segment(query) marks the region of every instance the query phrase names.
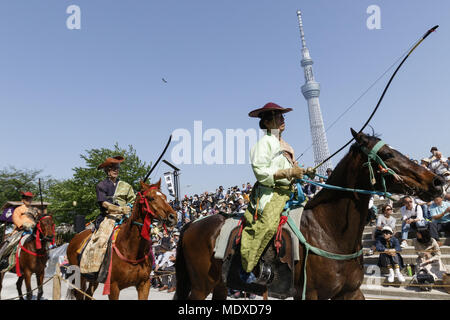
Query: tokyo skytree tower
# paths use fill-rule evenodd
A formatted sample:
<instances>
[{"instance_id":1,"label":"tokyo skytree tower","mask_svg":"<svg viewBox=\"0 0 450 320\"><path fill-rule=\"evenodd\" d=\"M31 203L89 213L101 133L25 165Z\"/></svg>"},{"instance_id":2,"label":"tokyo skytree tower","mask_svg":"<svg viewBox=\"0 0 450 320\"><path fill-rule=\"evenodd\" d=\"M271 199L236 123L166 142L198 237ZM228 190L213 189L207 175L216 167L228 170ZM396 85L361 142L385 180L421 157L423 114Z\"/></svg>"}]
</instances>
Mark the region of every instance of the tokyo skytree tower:
<instances>
[{"instance_id":1,"label":"tokyo skytree tower","mask_svg":"<svg viewBox=\"0 0 450 320\"><path fill-rule=\"evenodd\" d=\"M320 90L320 84L315 81L312 67L313 61L310 56L309 50L306 46L301 11L297 11L299 25L302 44L302 56L301 65L304 69L305 83L301 88L303 94L308 103L308 107L311 133L313 148L315 166L322 162L324 160L330 155L326 136L324 126L319 100ZM317 169L317 173L321 175L325 175L326 169L329 168L333 168L330 159Z\"/></svg>"}]
</instances>

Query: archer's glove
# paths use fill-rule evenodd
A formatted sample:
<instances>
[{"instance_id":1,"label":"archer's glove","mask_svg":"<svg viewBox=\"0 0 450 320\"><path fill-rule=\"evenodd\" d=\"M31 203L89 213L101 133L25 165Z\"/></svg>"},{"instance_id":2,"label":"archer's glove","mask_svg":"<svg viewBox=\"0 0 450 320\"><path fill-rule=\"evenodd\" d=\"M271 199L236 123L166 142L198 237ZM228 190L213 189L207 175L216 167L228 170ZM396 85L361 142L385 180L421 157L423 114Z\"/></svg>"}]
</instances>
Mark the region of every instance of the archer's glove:
<instances>
[{"instance_id":1,"label":"archer's glove","mask_svg":"<svg viewBox=\"0 0 450 320\"><path fill-rule=\"evenodd\" d=\"M309 178L313 180L315 178L316 174L316 169L312 168L313 167L308 167L306 170L306 174Z\"/></svg>"},{"instance_id":2,"label":"archer's glove","mask_svg":"<svg viewBox=\"0 0 450 320\"><path fill-rule=\"evenodd\" d=\"M297 166L292 168L286 169L281 169L277 171L274 175L274 180L286 179L290 181L294 178L298 179L302 179L305 171L306 170Z\"/></svg>"},{"instance_id":3,"label":"archer's glove","mask_svg":"<svg viewBox=\"0 0 450 320\"><path fill-rule=\"evenodd\" d=\"M35 225L35 223L34 222L26 221L22 224L22 226L23 230L27 231L31 231L30 232L34 229Z\"/></svg>"},{"instance_id":4,"label":"archer's glove","mask_svg":"<svg viewBox=\"0 0 450 320\"><path fill-rule=\"evenodd\" d=\"M107 213L110 214L121 214L123 213L123 209L122 207L107 203Z\"/></svg>"}]
</instances>

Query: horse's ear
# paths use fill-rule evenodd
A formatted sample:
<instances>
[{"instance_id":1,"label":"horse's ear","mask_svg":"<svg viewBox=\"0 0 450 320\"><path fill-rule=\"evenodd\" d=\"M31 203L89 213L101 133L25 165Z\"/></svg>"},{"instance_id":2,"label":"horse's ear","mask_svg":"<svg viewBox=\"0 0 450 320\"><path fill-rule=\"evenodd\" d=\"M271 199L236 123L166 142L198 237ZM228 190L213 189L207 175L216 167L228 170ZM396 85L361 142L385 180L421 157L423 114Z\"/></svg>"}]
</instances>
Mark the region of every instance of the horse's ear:
<instances>
[{"instance_id":1,"label":"horse's ear","mask_svg":"<svg viewBox=\"0 0 450 320\"><path fill-rule=\"evenodd\" d=\"M140 185L142 190L145 190L149 188L150 186L146 184L146 183L141 180L140 181Z\"/></svg>"},{"instance_id":2,"label":"horse's ear","mask_svg":"<svg viewBox=\"0 0 450 320\"><path fill-rule=\"evenodd\" d=\"M354 138L358 144L363 145L367 145L369 141L369 140L365 134L361 132L362 133L357 133L353 128L349 128L351 129L351 133Z\"/></svg>"},{"instance_id":3,"label":"horse's ear","mask_svg":"<svg viewBox=\"0 0 450 320\"><path fill-rule=\"evenodd\" d=\"M160 189L161 185L161 177L158 182L159 183L156 183L157 188Z\"/></svg>"}]
</instances>

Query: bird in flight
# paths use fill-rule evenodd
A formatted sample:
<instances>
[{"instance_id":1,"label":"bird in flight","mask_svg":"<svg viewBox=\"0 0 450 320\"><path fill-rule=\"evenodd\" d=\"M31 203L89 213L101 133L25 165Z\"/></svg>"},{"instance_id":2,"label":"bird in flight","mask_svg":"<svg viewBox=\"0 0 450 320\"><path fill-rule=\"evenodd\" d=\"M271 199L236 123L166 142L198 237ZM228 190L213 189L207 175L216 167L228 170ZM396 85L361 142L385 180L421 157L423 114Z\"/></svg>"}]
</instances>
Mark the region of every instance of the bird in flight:
<instances>
[{"instance_id":1,"label":"bird in flight","mask_svg":"<svg viewBox=\"0 0 450 320\"><path fill-rule=\"evenodd\" d=\"M162 80L164 83L168 83L167 82L163 77Z\"/></svg>"}]
</instances>

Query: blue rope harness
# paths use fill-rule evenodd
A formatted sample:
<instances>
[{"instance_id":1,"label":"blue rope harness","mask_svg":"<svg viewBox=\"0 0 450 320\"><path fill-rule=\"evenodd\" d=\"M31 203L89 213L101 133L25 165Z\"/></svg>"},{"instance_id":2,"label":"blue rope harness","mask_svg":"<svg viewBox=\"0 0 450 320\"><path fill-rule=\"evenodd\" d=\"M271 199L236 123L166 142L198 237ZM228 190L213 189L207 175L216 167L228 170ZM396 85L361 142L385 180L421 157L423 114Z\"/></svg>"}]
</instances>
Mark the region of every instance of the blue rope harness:
<instances>
[{"instance_id":1,"label":"blue rope harness","mask_svg":"<svg viewBox=\"0 0 450 320\"><path fill-rule=\"evenodd\" d=\"M125 216L124 214L120 221L116 222L115 225L116 226L121 225L126 219L130 218L131 214L126 214ZM139 226L144 226L144 224L139 222L133 221L132 223ZM133 206L133 205L129 203L126 205L129 206L132 210ZM152 227L154 226L150 225L150 229L154 228Z\"/></svg>"},{"instance_id":2,"label":"blue rope harness","mask_svg":"<svg viewBox=\"0 0 450 320\"><path fill-rule=\"evenodd\" d=\"M382 184L384 188L384 192L378 191L372 191L357 189L347 188L326 184L319 183L308 179L299 179L296 181L297 191L297 200L295 200L295 194L292 193L284 208L282 215L287 217L287 222L299 240L305 247L305 261L303 274L304 278L302 296L302 300L305 300L306 296L307 274L306 268L309 251L311 251L317 255L336 260L348 260L357 258L363 254L363 249L351 254L338 254L329 252L313 246L309 244L293 220L289 215L289 211L292 209L305 206L306 201L306 197L303 192L300 182L304 182L325 188L340 191L344 191L375 195L381 195L390 198L392 195L386 191L386 187L384 179L384 174L390 174L395 175L395 173L392 169L388 168L381 158L377 154L380 148L386 144L380 140L370 151L366 148L362 148L363 152L368 155L368 162L364 164L369 167L370 176L372 185L376 184L371 161L375 162L385 169L385 173L382 173ZM328 178L316 174L316 176L326 179Z\"/></svg>"}]
</instances>

